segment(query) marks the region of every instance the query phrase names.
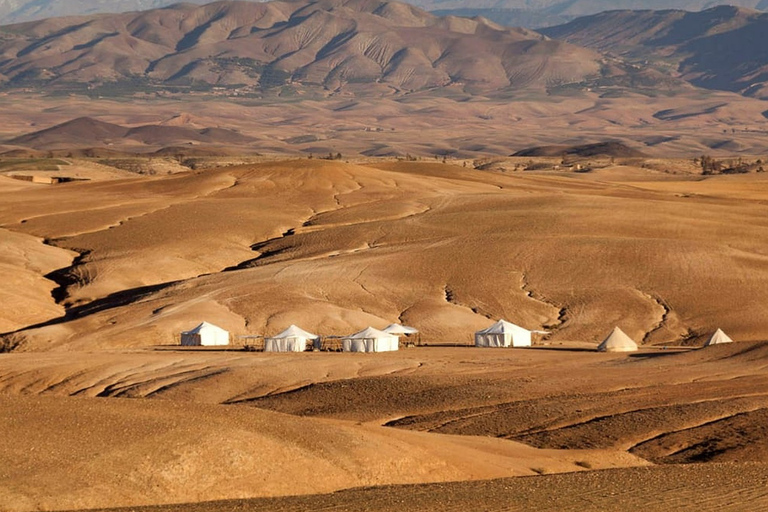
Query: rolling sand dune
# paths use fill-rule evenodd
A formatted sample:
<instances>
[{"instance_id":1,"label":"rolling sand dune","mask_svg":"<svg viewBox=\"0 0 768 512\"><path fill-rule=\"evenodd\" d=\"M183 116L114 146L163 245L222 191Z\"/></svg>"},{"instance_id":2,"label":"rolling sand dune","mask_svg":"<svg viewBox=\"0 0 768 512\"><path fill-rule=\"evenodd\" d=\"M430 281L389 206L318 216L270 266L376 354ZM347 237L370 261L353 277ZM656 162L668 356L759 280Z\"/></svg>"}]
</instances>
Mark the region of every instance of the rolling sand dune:
<instances>
[{"instance_id":1,"label":"rolling sand dune","mask_svg":"<svg viewBox=\"0 0 768 512\"><path fill-rule=\"evenodd\" d=\"M458 507L472 496L490 509L501 509L505 498L524 508L545 499L544 490L557 493L561 509L614 510L620 502L660 507L662 503L691 502L707 511L765 499L766 470L762 460L765 432L745 423L766 410L765 343L710 348L692 352L651 352L635 356L564 350L486 350L466 348L420 348L370 357L357 354L262 354L170 349L131 352L16 354L0 359L0 400L3 406L0 490L6 510L66 509L142 505L267 496L310 495L277 500L199 504L199 511L235 506L250 509L322 508L332 502L341 510L390 510L387 500L417 500L424 509L448 501ZM455 481L585 471L589 473L530 479L357 490L329 496L318 493L361 486ZM668 466L644 470L615 470L649 464L642 456ZM676 463L710 460L729 462L702 466ZM693 452L714 454L715 458L689 457ZM524 435L504 434L516 429ZM718 433L706 432L714 424Z\"/></svg>"},{"instance_id":2,"label":"rolling sand dune","mask_svg":"<svg viewBox=\"0 0 768 512\"><path fill-rule=\"evenodd\" d=\"M303 160L227 168L198 174L68 185L64 188L27 188L6 199L0 218L5 228L51 240L55 246L80 253L73 266L56 273L58 296L71 308L63 321L24 332L29 349L131 346L173 343L175 334L204 315L239 334L278 330L298 319L308 329L331 335L398 320L420 325L425 342L468 343L471 333L490 324L490 318L510 317L529 329L553 330L552 340L598 341L616 324L641 343L667 344L700 338L720 326L740 340L760 339L768 334L760 318L765 308L763 197L768 191L761 175L693 180L684 176L639 181L624 167L615 174L604 170L600 178L574 179L574 174L488 173L445 164L389 163L362 165Z\"/></svg>"},{"instance_id":3,"label":"rolling sand dune","mask_svg":"<svg viewBox=\"0 0 768 512\"><path fill-rule=\"evenodd\" d=\"M569 510L746 510L766 504L768 375L765 221L768 180L761 174L702 176L690 160L594 158L591 171L552 170L552 157L538 159L549 171L511 171L529 157L497 159L495 171L448 164L373 159L356 163L310 159L266 162L165 175L107 175L93 181L45 185L0 177L0 266L14 281L0 296L2 347L13 350L0 356L0 510L15 511L162 506L154 510L377 510L408 509ZM426 346L379 354L317 352L282 354L242 351L240 334L273 334L292 323L322 334L341 334L394 321L416 325ZM472 333L500 317L552 333L531 349L480 349L468 346ZM178 347L178 333L205 319L230 329L234 346L216 350ZM597 344L617 323L642 346L638 353L596 353ZM695 350L718 326L737 342Z\"/></svg>"},{"instance_id":4,"label":"rolling sand dune","mask_svg":"<svg viewBox=\"0 0 768 512\"><path fill-rule=\"evenodd\" d=\"M208 501L213 499L327 492L343 488L383 484L494 478L499 476L536 474L531 466L545 465L552 471L584 470L574 462L592 459L596 465L644 465L644 461L625 454L534 449L520 444L488 438L470 438L392 431L383 427L304 419L267 412L222 406L188 406L160 401L111 400L104 404L92 399L60 398L3 398L4 421L3 466L0 491L6 510L64 509L188 501ZM38 426L33 436L25 433L31 423ZM54 457L58 462L53 468L49 462Z\"/></svg>"},{"instance_id":5,"label":"rolling sand dune","mask_svg":"<svg viewBox=\"0 0 768 512\"><path fill-rule=\"evenodd\" d=\"M399 511L406 505L409 510L426 511L440 510L459 511L476 508L480 502L486 510L574 512L583 511L618 512L637 509L663 512L672 509L682 511L720 510L738 512L752 507L763 508L768 504L765 489L768 480L765 464L733 465L709 464L678 467L661 467L609 470L523 478L355 489L328 494L274 499L237 500L183 505L183 511L200 512L273 510L282 512L307 510L384 511ZM165 512L180 510L179 506L147 508L134 507L130 510Z\"/></svg>"}]
</instances>

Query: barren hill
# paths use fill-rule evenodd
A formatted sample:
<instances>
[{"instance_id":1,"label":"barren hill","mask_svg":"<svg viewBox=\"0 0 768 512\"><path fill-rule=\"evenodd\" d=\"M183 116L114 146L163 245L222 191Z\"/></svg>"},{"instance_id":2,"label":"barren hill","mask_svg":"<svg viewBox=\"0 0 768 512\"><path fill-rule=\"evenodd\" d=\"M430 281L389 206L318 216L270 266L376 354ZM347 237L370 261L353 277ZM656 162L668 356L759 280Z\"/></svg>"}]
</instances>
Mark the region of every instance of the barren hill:
<instances>
[{"instance_id":1,"label":"barren hill","mask_svg":"<svg viewBox=\"0 0 768 512\"><path fill-rule=\"evenodd\" d=\"M54 19L4 27L0 31L0 75L5 77L7 87L90 83L96 86L111 82L116 87L139 89L158 85L256 88L260 90L286 86L295 91L316 87L332 91L357 87L373 93L452 86L474 90L495 90L503 88L545 87L554 83L578 82L600 70L599 54L520 29L505 28L480 19L438 17L411 6L395 2L360 0L323 0L319 2L218 2L204 6L185 4L137 13Z\"/></svg>"},{"instance_id":2,"label":"barren hill","mask_svg":"<svg viewBox=\"0 0 768 512\"><path fill-rule=\"evenodd\" d=\"M564 155L586 157L602 156L615 157L641 157L645 156L642 152L632 148L620 142L612 141L590 144L575 146L543 146L528 148L516 152L513 156L527 157L528 156L559 156Z\"/></svg>"},{"instance_id":3,"label":"barren hill","mask_svg":"<svg viewBox=\"0 0 768 512\"><path fill-rule=\"evenodd\" d=\"M670 69L697 86L713 89L733 91L760 98L768 98L768 47L762 42L768 30L768 14L730 6L720 6L700 12L672 11L611 11L575 20L567 24L542 30L546 35L640 62L650 62L661 69Z\"/></svg>"},{"instance_id":4,"label":"barren hill","mask_svg":"<svg viewBox=\"0 0 768 512\"><path fill-rule=\"evenodd\" d=\"M699 337L719 327L742 339L762 339L768 331L759 320L766 298L762 220L767 185L763 174L717 176L697 182L685 177L686 162L653 164L663 169L683 167L679 176L618 163L587 174L488 172L448 164L416 162L356 164L305 159L151 178L72 184L57 188L24 187L9 179L0 215L3 226L79 254L70 265L48 275L60 286L50 297L50 283L39 286L38 302L48 300L47 319L22 331L28 350L93 348L173 343L173 335L202 316L239 334L256 334L299 319L306 329L332 334L400 321L420 324L425 341L466 343L473 331L489 326L491 318L510 317L527 328L554 331L553 338L597 342L618 322L630 336L645 344L678 343ZM67 314L55 316L62 304Z\"/></svg>"},{"instance_id":5,"label":"barren hill","mask_svg":"<svg viewBox=\"0 0 768 512\"><path fill-rule=\"evenodd\" d=\"M767 180L765 174L703 175L686 160L588 158L603 165L590 174L567 171L484 171L448 163L376 160L354 163L303 158L154 176L128 175L52 186L0 177L0 270L12 277L0 295L1 343L0 383L0 481L0 503L18 512L160 505L193 510L307 509L386 510L412 498L425 511L449 502L460 509L507 510L511 499L524 510L615 510L616 499L630 509L665 510L679 501L681 510L743 510L765 503L768 405L768 333ZM428 346L375 354L316 352L280 354L238 350L241 334L270 335L293 323L326 336L394 322L416 325ZM500 317L552 333L542 346L520 349L470 348L471 333ZM205 319L231 330L233 347L178 347L177 334ZM617 323L643 346L637 353L597 353L593 347ZM690 349L718 326L737 341L729 345ZM334 490L413 483L327 495ZM81 124L110 133L110 127L84 119ZM204 502L262 497L262 501ZM504 476L523 479L476 482Z\"/></svg>"},{"instance_id":6,"label":"barren hill","mask_svg":"<svg viewBox=\"0 0 768 512\"><path fill-rule=\"evenodd\" d=\"M199 129L173 125L146 125L129 128L87 117L81 117L49 128L17 137L8 141L8 144L25 146L37 149L68 149L109 145L116 143L123 143L127 140L153 147L196 142L209 144L242 145L254 140L248 137L231 130L219 128L205 128Z\"/></svg>"},{"instance_id":7,"label":"barren hill","mask_svg":"<svg viewBox=\"0 0 768 512\"><path fill-rule=\"evenodd\" d=\"M671 8L695 11L709 8L720 3L716 0L620 0L610 2L606 0L492 0L473 0L469 6L465 0L413 0L409 3L421 8L434 11L444 10L460 16L471 16L482 15L500 23L511 20L529 22L587 15L607 10L618 9L666 9ZM66 1L48 0L0 0L0 24L16 23L52 17L135 11L165 7L179 2L172 0L70 0ZM734 5L765 10L768 6L766 0L736 0L728 3ZM187 0L191 4L206 4L207 0ZM542 24L529 25L524 23L510 26L546 26Z\"/></svg>"}]
</instances>

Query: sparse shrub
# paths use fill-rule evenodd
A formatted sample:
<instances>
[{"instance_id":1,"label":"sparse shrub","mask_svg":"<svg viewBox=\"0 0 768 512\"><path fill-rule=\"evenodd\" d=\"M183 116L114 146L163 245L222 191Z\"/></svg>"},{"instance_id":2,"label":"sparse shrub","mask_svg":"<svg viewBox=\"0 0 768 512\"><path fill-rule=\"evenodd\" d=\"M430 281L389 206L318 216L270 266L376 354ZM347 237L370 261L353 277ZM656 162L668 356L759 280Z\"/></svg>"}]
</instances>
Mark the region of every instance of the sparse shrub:
<instances>
[{"instance_id":1,"label":"sparse shrub","mask_svg":"<svg viewBox=\"0 0 768 512\"><path fill-rule=\"evenodd\" d=\"M0 336L0 353L8 353L13 351L21 346L24 340L23 336L15 333Z\"/></svg>"},{"instance_id":2,"label":"sparse shrub","mask_svg":"<svg viewBox=\"0 0 768 512\"><path fill-rule=\"evenodd\" d=\"M699 160L702 171L703 174L708 175L716 174L722 171L723 166L722 162L716 160L710 156L706 155L702 155L702 156Z\"/></svg>"}]
</instances>

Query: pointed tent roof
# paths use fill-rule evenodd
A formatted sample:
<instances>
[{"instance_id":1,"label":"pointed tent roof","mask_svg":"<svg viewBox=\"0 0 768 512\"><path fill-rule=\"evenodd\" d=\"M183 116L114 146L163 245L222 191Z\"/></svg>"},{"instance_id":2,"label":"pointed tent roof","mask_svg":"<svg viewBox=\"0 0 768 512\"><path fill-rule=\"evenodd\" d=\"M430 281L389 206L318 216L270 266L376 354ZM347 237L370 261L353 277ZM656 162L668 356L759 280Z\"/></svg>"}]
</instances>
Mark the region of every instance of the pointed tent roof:
<instances>
[{"instance_id":1,"label":"pointed tent roof","mask_svg":"<svg viewBox=\"0 0 768 512\"><path fill-rule=\"evenodd\" d=\"M489 327L482 330L476 332L479 334L501 334L509 332L520 331L531 332L524 328L502 319L498 321Z\"/></svg>"},{"instance_id":2,"label":"pointed tent roof","mask_svg":"<svg viewBox=\"0 0 768 512\"><path fill-rule=\"evenodd\" d=\"M204 321L193 329L187 331L183 331L182 334L199 334L202 332L210 330L216 330L220 331L227 332L226 330L208 322Z\"/></svg>"},{"instance_id":3,"label":"pointed tent roof","mask_svg":"<svg viewBox=\"0 0 768 512\"><path fill-rule=\"evenodd\" d=\"M280 339L287 338L295 338L293 337L313 339L318 337L317 335L308 332L300 328L293 324L290 325L290 326L281 332L271 337L272 338Z\"/></svg>"},{"instance_id":4,"label":"pointed tent roof","mask_svg":"<svg viewBox=\"0 0 768 512\"><path fill-rule=\"evenodd\" d=\"M373 339L387 337L395 336L395 334L391 334L371 327L367 327L367 328L359 332L343 337L349 339Z\"/></svg>"},{"instance_id":5,"label":"pointed tent roof","mask_svg":"<svg viewBox=\"0 0 768 512\"><path fill-rule=\"evenodd\" d=\"M734 341L719 328L709 337L709 339L703 345L706 346L718 344L730 343Z\"/></svg>"},{"instance_id":6,"label":"pointed tent roof","mask_svg":"<svg viewBox=\"0 0 768 512\"><path fill-rule=\"evenodd\" d=\"M614 327L612 331L597 348L598 351L617 352L623 352L638 351L638 345L618 327Z\"/></svg>"},{"instance_id":7,"label":"pointed tent roof","mask_svg":"<svg viewBox=\"0 0 768 512\"><path fill-rule=\"evenodd\" d=\"M401 325L396 323L393 323L381 330L384 332L397 335L402 334L414 334L419 332L418 330L412 327L406 326Z\"/></svg>"}]
</instances>

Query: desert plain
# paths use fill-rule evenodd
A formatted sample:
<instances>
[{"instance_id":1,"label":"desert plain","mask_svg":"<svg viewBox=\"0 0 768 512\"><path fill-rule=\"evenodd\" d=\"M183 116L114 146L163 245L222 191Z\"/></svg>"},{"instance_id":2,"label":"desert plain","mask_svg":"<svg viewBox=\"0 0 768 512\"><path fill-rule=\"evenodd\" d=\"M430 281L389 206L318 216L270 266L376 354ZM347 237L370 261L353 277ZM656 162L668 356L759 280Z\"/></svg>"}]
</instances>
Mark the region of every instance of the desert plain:
<instances>
[{"instance_id":1,"label":"desert plain","mask_svg":"<svg viewBox=\"0 0 768 512\"><path fill-rule=\"evenodd\" d=\"M692 159L593 157L498 158L486 160L262 158L236 165L209 159L203 169L169 169L161 175L136 174L84 157L10 162L44 169L30 174L88 177L80 181L47 185L0 175L3 289L0 293L4 354L0 354L0 509L12 511L108 509L155 510L622 510L760 510L768 504L766 407L768 403L767 238L768 179L764 173L706 176ZM243 335L271 335L293 323L323 335L340 335L397 321L420 328L422 345L374 355L327 352L276 354L243 350ZM472 333L501 318L551 334L537 337L533 348L485 349L472 347ZM233 345L223 349L178 347L178 334L206 319L231 331ZM594 347L617 324L641 346L635 353L597 353ZM737 341L731 344L699 348L718 326Z\"/></svg>"},{"instance_id":2,"label":"desert plain","mask_svg":"<svg viewBox=\"0 0 768 512\"><path fill-rule=\"evenodd\" d=\"M104 2L70 3L68 16L0 26L0 512L109 510L166 511L444 510L581 511L752 511L768 509L768 62L763 42L768 14L725 5L700 11L612 11L535 32L476 17L437 16L407 4L374 0L295 0L176 5L138 12L97 14ZM420 330L391 353L350 353L328 350L282 353L262 352L263 340L294 323L336 345L340 336L397 322ZM536 333L530 348L474 348L472 334L503 318ZM230 346L181 347L179 334L205 321L230 331ZM595 348L617 325L640 346L634 353L601 353ZM600 2L568 2L568 17L603 9ZM735 341L702 347L719 327ZM20 7L20 2L0 2L0 16ZM23 3L43 16L49 2Z\"/></svg>"}]
</instances>

